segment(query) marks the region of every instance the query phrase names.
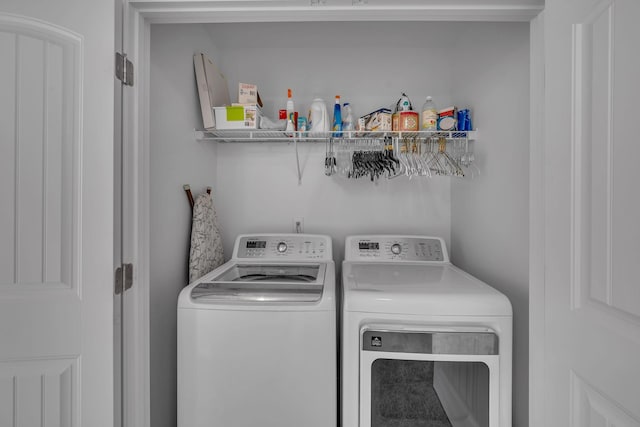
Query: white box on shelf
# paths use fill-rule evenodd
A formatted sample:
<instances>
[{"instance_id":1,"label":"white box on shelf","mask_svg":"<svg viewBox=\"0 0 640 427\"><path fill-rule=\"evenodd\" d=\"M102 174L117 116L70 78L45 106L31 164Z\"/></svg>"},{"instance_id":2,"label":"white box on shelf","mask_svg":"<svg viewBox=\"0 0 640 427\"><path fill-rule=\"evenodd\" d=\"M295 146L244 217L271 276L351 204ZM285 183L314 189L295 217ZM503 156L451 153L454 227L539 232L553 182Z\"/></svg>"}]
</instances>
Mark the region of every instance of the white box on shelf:
<instances>
[{"instance_id":1,"label":"white box on shelf","mask_svg":"<svg viewBox=\"0 0 640 427\"><path fill-rule=\"evenodd\" d=\"M216 129L222 130L235 129L258 129L261 112L260 108L256 105L231 105L233 106L214 107L216 124Z\"/></svg>"}]
</instances>

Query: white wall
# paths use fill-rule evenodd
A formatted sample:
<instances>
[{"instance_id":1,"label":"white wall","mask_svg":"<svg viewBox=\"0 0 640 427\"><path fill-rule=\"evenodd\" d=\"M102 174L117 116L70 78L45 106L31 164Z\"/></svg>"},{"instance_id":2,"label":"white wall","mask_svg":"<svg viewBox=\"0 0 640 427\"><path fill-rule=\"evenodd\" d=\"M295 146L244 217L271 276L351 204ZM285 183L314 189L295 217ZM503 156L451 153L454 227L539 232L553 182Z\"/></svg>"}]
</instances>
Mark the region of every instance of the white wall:
<instances>
[{"instance_id":1,"label":"white wall","mask_svg":"<svg viewBox=\"0 0 640 427\"><path fill-rule=\"evenodd\" d=\"M187 282L188 274L187 265L190 234L191 212L186 196L182 188L183 184L190 184L195 195L214 183L216 174L215 145L195 142L193 130L202 125L193 68L193 54L199 50L214 56L215 51L206 33L198 26L187 26L173 27L154 25L151 31L152 39L150 61L151 86L150 99L151 106L150 121L151 128L150 149L151 252L150 257L150 325L151 425L155 427L168 427L176 425L176 306L178 293Z\"/></svg>"},{"instance_id":2,"label":"white wall","mask_svg":"<svg viewBox=\"0 0 640 427\"><path fill-rule=\"evenodd\" d=\"M451 211L451 255L454 263L507 295L513 305L514 317L514 377L513 401L514 427L528 426L528 302L529 154L529 24L504 23L492 27L473 24L458 33L458 51L453 68L455 83L452 97L473 108L475 125L479 130L479 140L475 147L476 156L481 175L471 180L452 180Z\"/></svg>"},{"instance_id":3,"label":"white wall","mask_svg":"<svg viewBox=\"0 0 640 427\"><path fill-rule=\"evenodd\" d=\"M153 25L151 44L152 203L151 306L152 425L162 427L175 425L175 307L177 295L186 280L190 216L182 184L189 183L198 191L211 184L228 259L236 234L252 232L291 232L293 216L304 216L305 232L329 234L334 240L334 252L338 265L343 255L344 236L359 233L397 233L441 235L449 242L456 262L508 294L519 313L518 319L526 321L526 305L522 312L521 290L526 298L527 256L527 167L506 161L528 151L528 24L428 23L359 23L271 23L196 25ZM440 105L473 106L481 137L476 147L482 176L467 182L447 178L382 180L377 183L324 176L324 144L300 144L299 151L303 171L302 184L298 186L294 145L279 143L230 144L193 141L193 129L201 126L191 56L199 50L209 54L228 78L232 102L237 98L237 82L257 83L265 105L264 113L273 118L285 105L287 88L293 88L297 111L305 114L313 97L322 96L330 108L334 94L352 103L357 115L395 103L404 90L418 109L428 94ZM514 120L501 122L503 103L509 115L516 105L524 104L523 124ZM516 419L526 420L527 396L517 394ZM518 390L526 390L526 360L519 359ZM519 260L506 268L498 261L505 257L504 250ZM526 344L526 326L516 345ZM520 346L515 353L527 355Z\"/></svg>"},{"instance_id":4,"label":"white wall","mask_svg":"<svg viewBox=\"0 0 640 427\"><path fill-rule=\"evenodd\" d=\"M430 94L449 101L451 82L448 50L453 31L444 23L301 23L217 24L207 27L219 54L215 59L228 81L232 101L237 100L238 82L256 83L265 105L264 114L276 119L278 109L285 108L287 88L292 88L296 109L305 117L313 97L324 98L331 115L334 95L340 94L343 102L351 102L356 114L362 115L378 108L394 105L404 90L418 109ZM220 144L218 148L218 171L215 194L226 254L230 252L235 235L248 232L291 232L293 216L304 216L304 232L330 234L334 240L334 252L338 261L342 258L345 235L359 233L407 233L440 235L449 241L450 219L450 181L446 179L425 180L400 178L392 181L382 180L376 186L367 180L350 180L324 176L325 144L300 145L299 151L304 173L302 185L298 185L294 149L290 144Z\"/></svg>"}]
</instances>

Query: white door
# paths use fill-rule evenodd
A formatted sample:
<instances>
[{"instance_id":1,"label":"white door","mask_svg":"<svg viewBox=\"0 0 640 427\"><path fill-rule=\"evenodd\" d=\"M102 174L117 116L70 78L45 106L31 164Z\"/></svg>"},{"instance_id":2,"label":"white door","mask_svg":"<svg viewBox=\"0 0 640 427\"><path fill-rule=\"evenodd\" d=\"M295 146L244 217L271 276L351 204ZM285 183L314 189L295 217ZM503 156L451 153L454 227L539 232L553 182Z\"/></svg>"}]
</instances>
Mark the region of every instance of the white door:
<instances>
[{"instance_id":1,"label":"white door","mask_svg":"<svg viewBox=\"0 0 640 427\"><path fill-rule=\"evenodd\" d=\"M638 222L640 215L640 142L637 110L640 99L640 58L638 54L640 3L636 0L546 0L545 7L546 93L544 162L545 226L545 298L544 352L543 387L532 390L544 404L539 425L547 427L624 426L640 426L640 229Z\"/></svg>"},{"instance_id":2,"label":"white door","mask_svg":"<svg viewBox=\"0 0 640 427\"><path fill-rule=\"evenodd\" d=\"M112 0L1 0L0 13L0 426L113 426L113 133L114 5Z\"/></svg>"}]
</instances>

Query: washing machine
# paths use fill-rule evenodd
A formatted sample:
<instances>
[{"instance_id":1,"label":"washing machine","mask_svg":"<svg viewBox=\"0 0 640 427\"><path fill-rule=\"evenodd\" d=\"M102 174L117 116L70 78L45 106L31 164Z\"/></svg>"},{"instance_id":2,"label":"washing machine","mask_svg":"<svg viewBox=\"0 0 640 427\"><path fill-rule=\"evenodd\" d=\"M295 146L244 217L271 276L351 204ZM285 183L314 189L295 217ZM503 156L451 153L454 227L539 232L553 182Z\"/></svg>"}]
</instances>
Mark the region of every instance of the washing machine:
<instances>
[{"instance_id":1,"label":"washing machine","mask_svg":"<svg viewBox=\"0 0 640 427\"><path fill-rule=\"evenodd\" d=\"M345 259L342 265L342 353L341 374L343 427L415 427L420 426L443 427L511 427L512 407L512 308L507 297L488 285L451 264L444 240L437 237L373 235L347 237L345 247Z\"/></svg>"},{"instance_id":2,"label":"washing machine","mask_svg":"<svg viewBox=\"0 0 640 427\"><path fill-rule=\"evenodd\" d=\"M296 427L302 426L333 427L337 424L337 351L335 284L335 268L330 237L319 235L252 234L239 236L236 240L231 260L183 289L178 300L178 388L178 427L238 427L261 426Z\"/></svg>"}]
</instances>

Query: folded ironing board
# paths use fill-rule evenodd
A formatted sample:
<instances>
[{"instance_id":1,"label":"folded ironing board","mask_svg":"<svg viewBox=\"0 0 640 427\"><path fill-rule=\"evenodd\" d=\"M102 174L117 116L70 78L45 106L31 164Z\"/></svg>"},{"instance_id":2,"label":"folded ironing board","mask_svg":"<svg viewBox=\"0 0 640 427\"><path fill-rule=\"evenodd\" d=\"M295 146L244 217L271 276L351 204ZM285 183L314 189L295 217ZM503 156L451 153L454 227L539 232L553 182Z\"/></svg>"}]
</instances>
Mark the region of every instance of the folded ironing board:
<instances>
[{"instance_id":1,"label":"folded ironing board","mask_svg":"<svg viewBox=\"0 0 640 427\"><path fill-rule=\"evenodd\" d=\"M207 193L203 193L195 199L193 208L190 255L189 262L189 281L190 283L224 263L224 259L222 241L219 230L217 218L215 211L211 194Z\"/></svg>"}]
</instances>

